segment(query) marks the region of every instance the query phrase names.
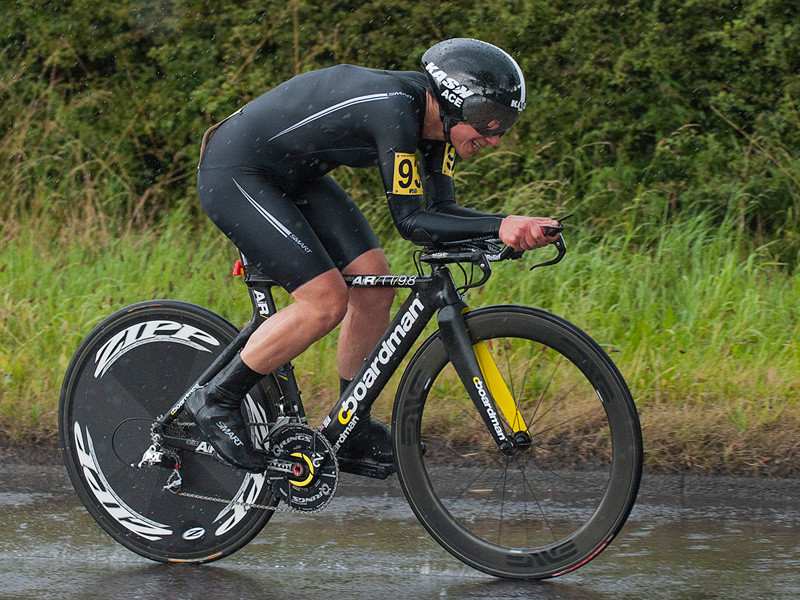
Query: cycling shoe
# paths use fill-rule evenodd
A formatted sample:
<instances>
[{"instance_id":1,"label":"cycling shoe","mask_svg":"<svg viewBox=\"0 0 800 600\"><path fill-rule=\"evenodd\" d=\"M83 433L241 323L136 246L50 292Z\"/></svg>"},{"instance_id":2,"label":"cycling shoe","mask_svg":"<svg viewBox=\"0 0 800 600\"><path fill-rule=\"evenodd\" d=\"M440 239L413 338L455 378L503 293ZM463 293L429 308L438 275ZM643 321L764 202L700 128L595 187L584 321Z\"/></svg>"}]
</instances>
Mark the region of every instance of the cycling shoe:
<instances>
[{"instance_id":1,"label":"cycling shoe","mask_svg":"<svg viewBox=\"0 0 800 600\"><path fill-rule=\"evenodd\" d=\"M242 401L248 391L262 379L263 375L249 368L237 354L208 384L192 391L185 403L184 410L193 419L220 457L236 466L251 472L262 472L266 469L267 457L265 453L260 453L254 449L241 410Z\"/></svg>"},{"instance_id":2,"label":"cycling shoe","mask_svg":"<svg viewBox=\"0 0 800 600\"><path fill-rule=\"evenodd\" d=\"M265 471L267 467L267 454L257 452L253 447L240 408L241 401L213 397L206 393L207 388L203 387L193 391L186 401L184 408L187 414L197 425L211 445L224 460L242 469L256 473Z\"/></svg>"},{"instance_id":3,"label":"cycling shoe","mask_svg":"<svg viewBox=\"0 0 800 600\"><path fill-rule=\"evenodd\" d=\"M393 463L393 453L390 427L366 415L353 429L350 435L341 446L337 454L338 457L356 461L373 461L377 463Z\"/></svg>"}]
</instances>

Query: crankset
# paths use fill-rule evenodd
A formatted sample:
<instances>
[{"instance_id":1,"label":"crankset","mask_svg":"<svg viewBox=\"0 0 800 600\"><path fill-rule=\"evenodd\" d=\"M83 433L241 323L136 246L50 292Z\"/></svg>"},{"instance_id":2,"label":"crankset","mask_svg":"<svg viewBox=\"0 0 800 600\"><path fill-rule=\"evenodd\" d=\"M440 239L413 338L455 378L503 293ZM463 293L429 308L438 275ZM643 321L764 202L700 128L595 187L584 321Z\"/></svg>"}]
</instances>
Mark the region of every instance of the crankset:
<instances>
[{"instance_id":1,"label":"crankset","mask_svg":"<svg viewBox=\"0 0 800 600\"><path fill-rule=\"evenodd\" d=\"M271 464L265 474L268 482L281 500L292 509L305 512L315 512L321 510L332 500L338 485L338 463L334 452L329 442L319 431L305 425L289 424L274 429L269 435L267 439ZM303 468L294 467L290 473L278 466L286 463L300 464Z\"/></svg>"}]
</instances>

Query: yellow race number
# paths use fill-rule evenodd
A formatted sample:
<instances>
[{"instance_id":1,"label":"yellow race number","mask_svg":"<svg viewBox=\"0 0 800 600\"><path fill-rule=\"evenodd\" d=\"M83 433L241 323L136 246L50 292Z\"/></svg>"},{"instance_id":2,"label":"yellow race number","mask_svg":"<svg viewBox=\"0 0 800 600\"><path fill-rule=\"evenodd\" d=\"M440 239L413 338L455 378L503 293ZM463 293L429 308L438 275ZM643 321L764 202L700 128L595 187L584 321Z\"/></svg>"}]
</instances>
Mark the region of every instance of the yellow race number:
<instances>
[{"instance_id":1,"label":"yellow race number","mask_svg":"<svg viewBox=\"0 0 800 600\"><path fill-rule=\"evenodd\" d=\"M443 162L442 167L442 173L452 178L454 174L454 172L456 153L455 149L450 143L446 144Z\"/></svg>"},{"instance_id":2,"label":"yellow race number","mask_svg":"<svg viewBox=\"0 0 800 600\"><path fill-rule=\"evenodd\" d=\"M417 195L422 194L422 187L416 155L408 153L395 153L392 193L400 195Z\"/></svg>"}]
</instances>

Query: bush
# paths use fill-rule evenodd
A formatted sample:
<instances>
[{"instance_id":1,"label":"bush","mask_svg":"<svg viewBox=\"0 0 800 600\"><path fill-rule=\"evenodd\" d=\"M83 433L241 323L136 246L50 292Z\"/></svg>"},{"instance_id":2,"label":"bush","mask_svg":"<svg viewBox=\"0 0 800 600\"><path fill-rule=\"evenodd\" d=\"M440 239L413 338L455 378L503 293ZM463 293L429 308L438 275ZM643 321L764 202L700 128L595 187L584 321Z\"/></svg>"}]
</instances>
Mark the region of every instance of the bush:
<instances>
[{"instance_id":1,"label":"bush","mask_svg":"<svg viewBox=\"0 0 800 600\"><path fill-rule=\"evenodd\" d=\"M664 211L737 215L743 230L765 239L781 239L775 250L787 261L797 252L800 136L797 100L800 89L800 6L789 1L663 0L659 2L500 0L435 3L366 0L319 3L310 1L124 0L111 4L97 0L57 2L6 2L0 10L3 47L0 53L0 154L4 178L2 219L8 220L26 211L62 220L102 215L140 225L194 195L194 174L202 131L240 106L293 74L342 62L389 69L417 69L422 52L435 41L452 36L474 36L497 44L516 56L528 78L530 107L519 125L504 140L505 152L478 163L462 165L462 198L488 209L557 210L563 205L576 206L583 221L645 221ZM375 176L341 173L380 230L389 222Z\"/></svg>"}]
</instances>

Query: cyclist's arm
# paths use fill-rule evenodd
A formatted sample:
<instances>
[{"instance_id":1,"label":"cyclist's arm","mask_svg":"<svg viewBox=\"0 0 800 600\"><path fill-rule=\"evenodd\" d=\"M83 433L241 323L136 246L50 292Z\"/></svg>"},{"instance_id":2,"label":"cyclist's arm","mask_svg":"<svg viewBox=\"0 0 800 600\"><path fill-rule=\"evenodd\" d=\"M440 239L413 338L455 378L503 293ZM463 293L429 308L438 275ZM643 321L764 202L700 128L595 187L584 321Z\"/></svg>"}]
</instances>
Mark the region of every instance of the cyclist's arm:
<instances>
[{"instance_id":1,"label":"cyclist's arm","mask_svg":"<svg viewBox=\"0 0 800 600\"><path fill-rule=\"evenodd\" d=\"M445 158L445 143L439 143L437 148L425 143L420 153L425 164L421 170L416 157L416 143L408 145L408 152L399 152L394 149L381 153L381 172L393 221L401 235L406 239L418 244L498 237L503 215L491 215L460 207L456 204L451 170L443 167ZM425 198L429 210L423 210L422 173L424 172Z\"/></svg>"},{"instance_id":2,"label":"cyclist's arm","mask_svg":"<svg viewBox=\"0 0 800 600\"><path fill-rule=\"evenodd\" d=\"M456 201L455 187L453 178L456 155L455 149L449 144L443 142L425 141L420 145L421 165L424 175L425 204L426 210L448 215L477 218L492 217L504 217L507 215L496 213L487 213L459 205Z\"/></svg>"},{"instance_id":3,"label":"cyclist's arm","mask_svg":"<svg viewBox=\"0 0 800 600\"><path fill-rule=\"evenodd\" d=\"M440 142L431 142L425 141L420 146L424 179L426 211L452 217L463 217L488 224L486 231L492 231L492 237L498 237L505 243L519 250L533 249L555 241L556 237L546 237L541 227L554 225L557 223L546 218L499 214L490 214L464 207L456 203L453 177L455 156L455 152L451 145ZM497 224L497 233L493 232Z\"/></svg>"},{"instance_id":4,"label":"cyclist's arm","mask_svg":"<svg viewBox=\"0 0 800 600\"><path fill-rule=\"evenodd\" d=\"M421 194L416 200L393 197L389 197L390 209L395 226L404 238L418 244L455 241L471 239L489 239L498 237L502 220L502 216L488 216L484 217L462 216L444 213L427 211L422 209L422 199Z\"/></svg>"}]
</instances>

